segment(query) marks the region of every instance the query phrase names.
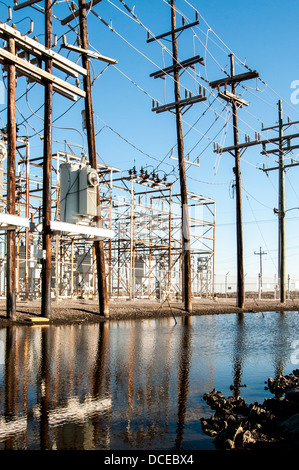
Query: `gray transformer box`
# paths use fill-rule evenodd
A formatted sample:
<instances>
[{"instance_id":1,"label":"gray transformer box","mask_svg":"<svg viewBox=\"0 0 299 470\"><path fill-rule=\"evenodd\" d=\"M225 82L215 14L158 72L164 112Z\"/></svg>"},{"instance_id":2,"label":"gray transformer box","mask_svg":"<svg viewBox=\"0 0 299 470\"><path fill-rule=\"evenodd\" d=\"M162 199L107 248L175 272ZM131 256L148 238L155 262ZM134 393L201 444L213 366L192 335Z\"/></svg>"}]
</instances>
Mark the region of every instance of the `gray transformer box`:
<instances>
[{"instance_id":1,"label":"gray transformer box","mask_svg":"<svg viewBox=\"0 0 299 470\"><path fill-rule=\"evenodd\" d=\"M75 224L81 219L87 217L92 217L97 215L97 196L98 176L96 171L89 166L76 163L67 162L60 165L60 221Z\"/></svg>"}]
</instances>

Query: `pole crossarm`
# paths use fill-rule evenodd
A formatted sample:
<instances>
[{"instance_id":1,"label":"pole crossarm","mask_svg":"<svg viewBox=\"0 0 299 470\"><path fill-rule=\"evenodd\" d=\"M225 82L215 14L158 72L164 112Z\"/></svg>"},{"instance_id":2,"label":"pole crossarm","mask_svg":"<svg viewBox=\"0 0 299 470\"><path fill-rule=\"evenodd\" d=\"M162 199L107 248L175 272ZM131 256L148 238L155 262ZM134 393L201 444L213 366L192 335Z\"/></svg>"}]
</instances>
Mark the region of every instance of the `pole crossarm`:
<instances>
[{"instance_id":1,"label":"pole crossarm","mask_svg":"<svg viewBox=\"0 0 299 470\"><path fill-rule=\"evenodd\" d=\"M150 74L150 77L155 78L162 78L166 75L172 73L176 69L180 70L188 67L192 67L194 64L199 63L204 66L203 58L198 55L180 62L179 61L177 65L173 65L160 70L156 72Z\"/></svg>"},{"instance_id":2,"label":"pole crossarm","mask_svg":"<svg viewBox=\"0 0 299 470\"><path fill-rule=\"evenodd\" d=\"M28 53L41 58L45 60L47 58L52 59L53 63L53 66L74 77L78 77L78 74L86 75L86 70L82 67L73 62L65 57L46 47L35 40L25 35L4 23L0 23L0 37L4 38L11 37L15 40L16 45Z\"/></svg>"},{"instance_id":3,"label":"pole crossarm","mask_svg":"<svg viewBox=\"0 0 299 470\"><path fill-rule=\"evenodd\" d=\"M278 142L280 141L280 137L274 137L276 138L264 139L265 140L258 139L254 141L247 142L240 144L222 148L220 147L215 148L214 152L216 153L229 152L233 151L233 150L245 148L256 145L265 145L269 143L273 143ZM288 141L294 138L298 138L299 134L292 134L294 135L283 136L283 141Z\"/></svg>"},{"instance_id":4,"label":"pole crossarm","mask_svg":"<svg viewBox=\"0 0 299 470\"><path fill-rule=\"evenodd\" d=\"M159 39L161 39L173 34L174 33L180 32L188 28L193 27L199 24L199 20L196 20L195 22L187 24L175 29L159 35L158 36L150 37L147 39L147 43L149 43Z\"/></svg>"},{"instance_id":5,"label":"pole crossarm","mask_svg":"<svg viewBox=\"0 0 299 470\"><path fill-rule=\"evenodd\" d=\"M0 61L4 66L8 62L15 65L16 69L22 74L40 83L52 83L54 88L58 93L68 97L71 99L76 100L75 95L85 98L85 91L81 90L80 88L76 87L36 66L25 60L21 59L17 56L1 48L0 49Z\"/></svg>"},{"instance_id":6,"label":"pole crossarm","mask_svg":"<svg viewBox=\"0 0 299 470\"><path fill-rule=\"evenodd\" d=\"M234 101L240 106L238 107L249 106L249 103L243 99L238 96L233 94L227 90L226 90L223 92L218 91L218 96L223 99L230 103L231 103Z\"/></svg>"},{"instance_id":7,"label":"pole crossarm","mask_svg":"<svg viewBox=\"0 0 299 470\"><path fill-rule=\"evenodd\" d=\"M198 95L181 100L175 101L175 102L159 106L153 106L152 111L155 111L156 113L160 113L165 111L169 111L175 109L178 105L181 109L182 108L186 106L192 105L195 103L207 100L206 96L199 94L201 95Z\"/></svg>"},{"instance_id":8,"label":"pole crossarm","mask_svg":"<svg viewBox=\"0 0 299 470\"><path fill-rule=\"evenodd\" d=\"M277 170L280 168L278 167L263 168L265 167L261 168L257 168L260 170L264 171L266 174L268 171ZM297 166L299 165L299 163L294 163L290 164L284 165L284 168L288 168L292 167Z\"/></svg>"},{"instance_id":9,"label":"pole crossarm","mask_svg":"<svg viewBox=\"0 0 299 470\"><path fill-rule=\"evenodd\" d=\"M256 71L250 71L252 72L247 72L242 74L230 76L214 81L210 82L210 86L213 88L216 88L223 85L229 85L234 84L247 80L260 77L259 76L259 72L258 74Z\"/></svg>"}]
</instances>

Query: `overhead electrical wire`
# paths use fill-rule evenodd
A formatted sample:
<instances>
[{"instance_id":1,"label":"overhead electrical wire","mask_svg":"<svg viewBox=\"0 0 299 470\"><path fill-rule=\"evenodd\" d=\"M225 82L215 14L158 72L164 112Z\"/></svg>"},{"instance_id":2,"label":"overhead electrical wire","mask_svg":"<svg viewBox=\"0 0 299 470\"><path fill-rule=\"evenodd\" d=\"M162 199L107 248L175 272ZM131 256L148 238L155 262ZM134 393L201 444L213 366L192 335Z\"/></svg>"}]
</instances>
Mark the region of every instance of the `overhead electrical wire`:
<instances>
[{"instance_id":1,"label":"overhead electrical wire","mask_svg":"<svg viewBox=\"0 0 299 470\"><path fill-rule=\"evenodd\" d=\"M152 62L158 69L162 70L162 69L143 53L137 49L134 45L132 45L124 38L118 33L116 32L115 28L113 28L106 23L102 18L93 11L98 18L102 21L114 32L122 38L130 45L148 60ZM243 122L246 126L254 132L257 133L262 134L262 131L256 129L250 125L245 121L239 117L239 121ZM134 14L134 19L137 20L140 25L150 34L154 37L155 37L151 31L141 22L135 13ZM159 46L164 47L164 49L168 51L168 52L171 56L173 58L172 54L159 40L155 40L161 45ZM239 128L239 132L243 133L246 137L247 133L246 132ZM245 66L247 69L252 70L242 62L241 61L241 65ZM222 67L217 62L217 64L221 69L223 71L228 75ZM175 81L173 77L171 75L167 74L173 81ZM188 68L184 68L184 71L188 72L189 74ZM169 6L171 5L164 0L162 0ZM186 88L187 87L182 86L183 89L184 87L187 91L191 91ZM266 141L268 140L267 136L265 136L264 140ZM230 123L230 126L234 127L233 123ZM183 15L183 14L179 12L177 8L176 9L177 12ZM209 106L204 102L203 102L205 106ZM220 102L221 102L217 97L215 98ZM271 144L275 145L279 144L273 143ZM208 27L214 32L212 28ZM215 96L212 92L211 95ZM128 10L130 11L129 7ZM121 8L120 11L122 11Z\"/></svg>"}]
</instances>

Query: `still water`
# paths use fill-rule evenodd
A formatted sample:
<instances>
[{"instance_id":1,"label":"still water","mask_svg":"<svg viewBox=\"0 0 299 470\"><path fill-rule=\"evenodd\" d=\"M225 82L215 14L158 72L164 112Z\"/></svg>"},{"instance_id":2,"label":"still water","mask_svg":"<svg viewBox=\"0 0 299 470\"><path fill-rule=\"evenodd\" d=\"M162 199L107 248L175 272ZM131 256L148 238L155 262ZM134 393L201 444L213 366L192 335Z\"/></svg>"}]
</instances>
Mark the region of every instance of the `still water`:
<instances>
[{"instance_id":1,"label":"still water","mask_svg":"<svg viewBox=\"0 0 299 470\"><path fill-rule=\"evenodd\" d=\"M176 325L173 319L108 322L100 324L68 326L21 326L0 329L0 449L53 449L118 450L122 449L171 450L215 449L212 440L202 433L200 419L213 413L202 399L204 393L216 388L227 396L232 395L232 385L248 403L259 402L272 395L265 388L265 380L280 373L286 374L299 367L294 360L294 341L298 339L299 312L269 313L232 314L201 316L178 320Z\"/></svg>"}]
</instances>

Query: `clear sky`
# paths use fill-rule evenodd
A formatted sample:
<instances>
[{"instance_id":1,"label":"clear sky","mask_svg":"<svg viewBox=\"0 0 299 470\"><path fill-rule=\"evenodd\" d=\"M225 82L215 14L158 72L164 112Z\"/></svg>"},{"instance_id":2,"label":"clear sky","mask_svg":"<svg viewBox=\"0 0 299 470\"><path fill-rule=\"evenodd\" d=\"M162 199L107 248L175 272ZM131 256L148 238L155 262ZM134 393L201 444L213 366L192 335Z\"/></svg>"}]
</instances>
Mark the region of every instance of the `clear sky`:
<instances>
[{"instance_id":1,"label":"clear sky","mask_svg":"<svg viewBox=\"0 0 299 470\"><path fill-rule=\"evenodd\" d=\"M292 82L299 79L298 52L299 48L298 27L299 3L294 1L225 0L176 0L178 27L182 24L181 14L188 23L195 21L195 9L200 13L200 24L183 32L178 39L180 61L199 54L204 58L205 66L199 65L184 72L181 77L182 96L186 89L197 95L200 85L206 88L208 101L195 104L184 115L185 153L193 162L199 158L200 166L187 166L188 190L216 200L216 275L236 273L235 204L233 185L233 157L228 153L218 155L213 152L213 142L227 147L233 143L233 131L230 106L225 104L209 86L207 82L224 77L224 71L229 72L229 53L235 53L236 73L247 72L244 64L260 73L260 80L251 80L238 87L238 93L251 104L239 110L240 143L245 141L245 134L254 140L256 131L264 138L277 137L275 131L261 132L262 122L265 127L276 125L278 121L278 100L283 99L284 120L299 121L299 104L292 102ZM149 78L150 73L172 64L170 40L147 43L147 30L156 35L171 30L170 9L167 0L126 0L126 5L136 14L135 19L120 0L104 0L92 8L98 14L88 13L89 48L119 61L116 66L93 60L93 96L99 158L107 164L120 168L125 176L135 162L137 168L147 165L157 168L178 186L178 171L175 160L169 158L172 152L176 156L176 131L174 114L167 112L157 114L151 111L153 98L164 104L174 101L174 83L169 76L165 80ZM263 156L259 146L246 149L241 162L243 193L244 273L257 278L259 270L259 257L253 253L263 249L263 275L273 277L277 272L278 220L272 209L278 206L278 171L271 171L267 175L259 169L264 164L270 167L276 166L275 155ZM64 149L63 142L65 138L79 146L87 146L81 123L82 99L72 106L72 102L54 95L54 148ZM43 129L43 91L41 86L28 84L29 91L18 103L17 119L26 133L32 135L31 156L39 156L42 151L41 141L36 132ZM299 281L298 209L286 212L286 273ZM37 8L28 7L13 14L13 21L24 34L29 30L30 17L34 20L34 31L31 37L37 36L40 42L44 41L43 13ZM286 171L286 210L299 207L298 166ZM61 49L61 34L66 34L68 44L75 44L76 34L56 19L53 28L59 39L55 50L75 61L79 56ZM59 19L68 16L70 1L55 1L54 13ZM17 88L18 97L25 93L27 84L25 78L19 78ZM7 10L4 4L13 6L13 1L0 2L1 19L6 20ZM0 116L5 126L6 120L5 103L0 108ZM297 151L285 156L285 163L290 164L290 158L297 159ZM293 126L285 130L286 134L297 133L299 128ZM76 29L78 24L74 20L71 24ZM100 17L109 24L110 28L103 23Z\"/></svg>"}]
</instances>

